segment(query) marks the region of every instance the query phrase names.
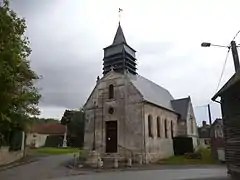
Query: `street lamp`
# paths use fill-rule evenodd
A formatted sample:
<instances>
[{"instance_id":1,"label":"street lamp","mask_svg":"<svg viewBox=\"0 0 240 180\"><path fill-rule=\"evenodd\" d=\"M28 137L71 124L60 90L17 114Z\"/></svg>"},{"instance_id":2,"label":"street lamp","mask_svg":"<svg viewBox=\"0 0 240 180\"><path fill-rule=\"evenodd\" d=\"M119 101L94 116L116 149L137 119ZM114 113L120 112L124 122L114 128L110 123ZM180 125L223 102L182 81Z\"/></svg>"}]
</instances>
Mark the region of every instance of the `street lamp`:
<instances>
[{"instance_id":1,"label":"street lamp","mask_svg":"<svg viewBox=\"0 0 240 180\"><path fill-rule=\"evenodd\" d=\"M200 45L203 47L208 47L212 46L219 47L230 48L230 46L216 45L208 42L204 42Z\"/></svg>"},{"instance_id":2,"label":"street lamp","mask_svg":"<svg viewBox=\"0 0 240 180\"><path fill-rule=\"evenodd\" d=\"M217 45L207 42L205 42L201 43L201 46L204 47L216 46L217 47L222 47L226 48L231 49L234 62L235 72L238 72L240 68L238 53L237 48L238 47L240 46L237 46L235 41L231 41L230 45L229 46Z\"/></svg>"}]
</instances>

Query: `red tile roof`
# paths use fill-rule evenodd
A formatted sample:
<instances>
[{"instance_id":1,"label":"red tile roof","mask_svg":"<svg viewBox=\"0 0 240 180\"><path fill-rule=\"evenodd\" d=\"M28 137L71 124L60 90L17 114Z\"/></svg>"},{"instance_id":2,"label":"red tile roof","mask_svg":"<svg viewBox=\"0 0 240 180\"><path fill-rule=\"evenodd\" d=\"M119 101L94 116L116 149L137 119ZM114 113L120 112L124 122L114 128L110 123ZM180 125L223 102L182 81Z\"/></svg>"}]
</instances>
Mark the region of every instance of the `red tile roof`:
<instances>
[{"instance_id":1,"label":"red tile roof","mask_svg":"<svg viewBox=\"0 0 240 180\"><path fill-rule=\"evenodd\" d=\"M30 131L33 133L44 134L64 134L66 130L65 126L59 123L54 123L50 122L52 123L43 123L35 124L32 126Z\"/></svg>"}]
</instances>

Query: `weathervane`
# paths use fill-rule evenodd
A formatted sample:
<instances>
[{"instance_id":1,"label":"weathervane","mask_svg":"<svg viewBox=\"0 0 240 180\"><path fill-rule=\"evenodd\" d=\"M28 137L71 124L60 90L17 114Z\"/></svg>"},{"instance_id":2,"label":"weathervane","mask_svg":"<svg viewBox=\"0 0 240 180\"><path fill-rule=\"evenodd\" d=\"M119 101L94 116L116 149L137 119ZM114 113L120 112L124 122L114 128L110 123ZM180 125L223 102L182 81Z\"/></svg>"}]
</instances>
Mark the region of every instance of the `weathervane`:
<instances>
[{"instance_id":1,"label":"weathervane","mask_svg":"<svg viewBox=\"0 0 240 180\"><path fill-rule=\"evenodd\" d=\"M119 18L119 22L120 24L121 16L121 12L124 10L120 8L119 7L118 14Z\"/></svg>"}]
</instances>

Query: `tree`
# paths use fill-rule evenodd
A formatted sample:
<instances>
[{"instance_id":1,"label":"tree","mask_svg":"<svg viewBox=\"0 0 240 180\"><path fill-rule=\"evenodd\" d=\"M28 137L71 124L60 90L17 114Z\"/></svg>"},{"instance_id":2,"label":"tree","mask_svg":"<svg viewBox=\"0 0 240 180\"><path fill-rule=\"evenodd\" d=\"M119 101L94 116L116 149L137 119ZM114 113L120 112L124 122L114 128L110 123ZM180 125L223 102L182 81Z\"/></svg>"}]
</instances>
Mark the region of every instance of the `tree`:
<instances>
[{"instance_id":1,"label":"tree","mask_svg":"<svg viewBox=\"0 0 240 180\"><path fill-rule=\"evenodd\" d=\"M65 110L64 114L61 120L61 124L66 125L67 125L68 133L68 142L70 145L71 146L78 147L82 147L83 145L84 139L84 135L85 115L83 110Z\"/></svg>"},{"instance_id":2,"label":"tree","mask_svg":"<svg viewBox=\"0 0 240 180\"><path fill-rule=\"evenodd\" d=\"M49 123L59 123L61 122L57 119L51 118L41 118L34 116L36 117L31 117L30 120L31 118L31 123L34 124Z\"/></svg>"},{"instance_id":3,"label":"tree","mask_svg":"<svg viewBox=\"0 0 240 180\"><path fill-rule=\"evenodd\" d=\"M10 9L8 0L4 0L0 5L0 103L0 132L4 130L8 130L12 128L18 127L24 129L26 124L29 120L31 115L39 115L38 104L39 100L41 96L40 95L37 88L35 86L35 81L39 79L39 78L35 72L31 70L30 65L28 58L31 52L29 44L28 38L24 36L27 27L25 20L17 16L17 15L14 11Z\"/></svg>"}]
</instances>

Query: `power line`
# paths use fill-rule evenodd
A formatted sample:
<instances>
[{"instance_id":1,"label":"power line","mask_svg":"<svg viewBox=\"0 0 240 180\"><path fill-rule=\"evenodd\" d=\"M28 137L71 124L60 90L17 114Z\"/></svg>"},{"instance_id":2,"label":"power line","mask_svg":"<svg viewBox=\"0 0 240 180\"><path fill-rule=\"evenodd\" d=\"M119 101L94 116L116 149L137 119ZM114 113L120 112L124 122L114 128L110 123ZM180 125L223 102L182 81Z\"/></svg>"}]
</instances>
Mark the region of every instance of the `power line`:
<instances>
[{"instance_id":1,"label":"power line","mask_svg":"<svg viewBox=\"0 0 240 180\"><path fill-rule=\"evenodd\" d=\"M216 94L218 90L223 76L226 66L226 65L228 58L231 47L231 43L228 47L228 49L225 59L221 73L217 86L215 94ZM194 108L208 107L209 109L210 112L210 106L210 105L214 102L210 100L210 102L208 104L199 106L195 106ZM240 33L240 29L235 35L236 36L234 36L232 41L234 41L239 34ZM211 112L208 113L210 113L209 116L210 119L211 113ZM237 48L239 48L238 46Z\"/></svg>"},{"instance_id":2,"label":"power line","mask_svg":"<svg viewBox=\"0 0 240 180\"><path fill-rule=\"evenodd\" d=\"M225 69L229 54L230 50L230 47L229 47L227 52L223 66L220 77L218 82L217 87L215 91L215 95L216 94L218 90L223 76ZM210 102L204 105L199 106L195 106L195 108L207 107L207 106L212 104L213 102L212 103L211 99L208 101ZM236 35L236 37L239 32L240 34L240 30Z\"/></svg>"},{"instance_id":3,"label":"power line","mask_svg":"<svg viewBox=\"0 0 240 180\"><path fill-rule=\"evenodd\" d=\"M225 59L221 73L220 78L218 82L217 87L215 92L217 93L218 90L223 76L223 74L225 70L226 65L228 58L230 50L230 48L228 48L228 49ZM239 32L240 32L240 31L239 30Z\"/></svg>"},{"instance_id":4,"label":"power line","mask_svg":"<svg viewBox=\"0 0 240 180\"><path fill-rule=\"evenodd\" d=\"M234 41L240 32L240 29L233 38L232 42L233 41Z\"/></svg>"}]
</instances>

